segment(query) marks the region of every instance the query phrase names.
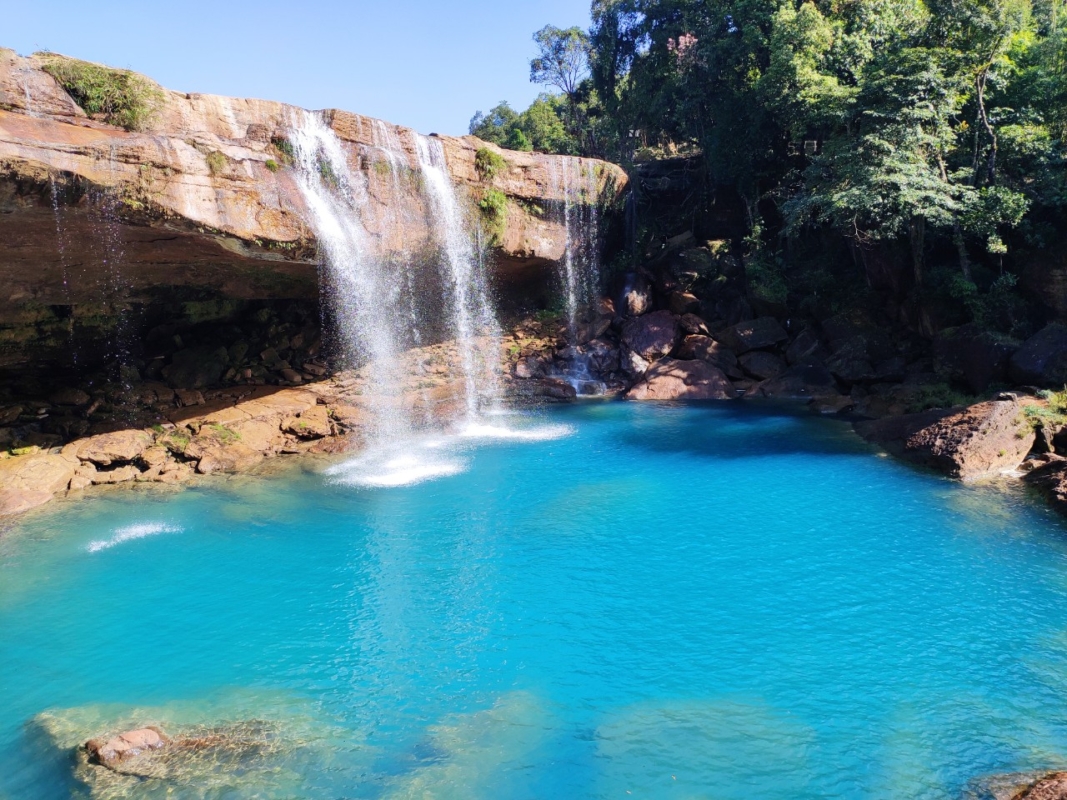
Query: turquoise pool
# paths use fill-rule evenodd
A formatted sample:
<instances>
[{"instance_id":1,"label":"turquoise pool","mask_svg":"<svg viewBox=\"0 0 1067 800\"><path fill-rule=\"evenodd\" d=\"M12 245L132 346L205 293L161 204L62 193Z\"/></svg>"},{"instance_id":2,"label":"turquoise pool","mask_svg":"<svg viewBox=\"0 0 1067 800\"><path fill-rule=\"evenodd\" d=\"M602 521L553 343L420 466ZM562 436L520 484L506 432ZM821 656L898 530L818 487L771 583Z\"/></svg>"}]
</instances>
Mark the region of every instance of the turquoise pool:
<instances>
[{"instance_id":1,"label":"turquoise pool","mask_svg":"<svg viewBox=\"0 0 1067 800\"><path fill-rule=\"evenodd\" d=\"M836 421L735 405L676 407L603 403L505 419L526 438L469 437L432 442L437 478L402 486L371 486L343 464L325 473L317 460L267 476L219 480L177 493L133 490L57 507L23 522L0 537L0 797L45 800L89 793L76 778L68 743L121 724L273 721L280 743L250 767L191 783L143 780L129 797L488 798L956 798L971 779L984 774L1067 765L1067 527L1039 502L1017 490L961 486L883 458Z\"/></svg>"}]
</instances>

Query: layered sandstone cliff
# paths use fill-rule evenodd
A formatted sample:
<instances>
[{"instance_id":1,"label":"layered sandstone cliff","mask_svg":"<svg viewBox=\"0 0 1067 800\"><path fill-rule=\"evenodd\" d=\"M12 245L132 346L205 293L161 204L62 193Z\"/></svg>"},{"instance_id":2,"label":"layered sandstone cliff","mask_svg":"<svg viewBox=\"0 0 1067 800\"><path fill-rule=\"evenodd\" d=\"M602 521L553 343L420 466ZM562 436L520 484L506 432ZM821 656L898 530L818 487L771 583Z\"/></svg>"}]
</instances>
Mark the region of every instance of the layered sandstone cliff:
<instances>
[{"instance_id":1,"label":"layered sandstone cliff","mask_svg":"<svg viewBox=\"0 0 1067 800\"><path fill-rule=\"evenodd\" d=\"M167 306L220 300L306 300L313 303L319 292L315 241L293 167L287 165L285 142L305 111L281 103L159 90L160 105L140 131L130 131L88 115L44 68L51 55L24 57L0 49L0 242L0 367L14 367L62 354L62 330L105 330L114 322L115 305ZM499 150L472 137L437 137L443 145L449 173L475 215L478 201L491 189L507 197L506 215L498 223L492 257L497 278L502 284L531 281L564 254L566 231L557 209L564 199L560 175L567 158ZM345 147L351 166L364 179L367 199L363 220L377 255L433 260L432 229L417 167L416 132L345 111L321 112ZM583 195L584 201L611 205L625 186L625 172L612 165L584 160L581 168L595 177L596 197ZM491 177L476 168L476 153L487 146L504 160Z\"/></svg>"}]
</instances>

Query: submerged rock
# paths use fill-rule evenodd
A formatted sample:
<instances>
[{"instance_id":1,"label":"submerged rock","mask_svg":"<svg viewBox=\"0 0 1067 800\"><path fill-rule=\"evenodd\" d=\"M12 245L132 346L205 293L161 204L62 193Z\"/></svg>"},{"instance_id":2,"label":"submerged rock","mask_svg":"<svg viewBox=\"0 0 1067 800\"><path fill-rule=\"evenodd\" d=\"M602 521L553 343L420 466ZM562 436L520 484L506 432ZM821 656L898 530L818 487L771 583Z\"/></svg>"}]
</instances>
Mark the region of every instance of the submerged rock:
<instances>
[{"instance_id":1,"label":"submerged rock","mask_svg":"<svg viewBox=\"0 0 1067 800\"><path fill-rule=\"evenodd\" d=\"M702 360L683 361L667 358L657 362L649 368L642 378L626 395L627 399L639 401L704 400L726 400L735 397L733 385L721 370Z\"/></svg>"},{"instance_id":2,"label":"submerged rock","mask_svg":"<svg viewBox=\"0 0 1067 800\"><path fill-rule=\"evenodd\" d=\"M100 765L115 768L124 760L140 755L144 752L163 748L170 740L157 728L150 726L123 733L108 739L94 739L87 742L85 748L91 761Z\"/></svg>"},{"instance_id":3,"label":"submerged rock","mask_svg":"<svg viewBox=\"0 0 1067 800\"><path fill-rule=\"evenodd\" d=\"M1067 772L1053 772L1049 773L1014 773L990 776L973 781L962 793L961 800L1067 800Z\"/></svg>"}]
</instances>

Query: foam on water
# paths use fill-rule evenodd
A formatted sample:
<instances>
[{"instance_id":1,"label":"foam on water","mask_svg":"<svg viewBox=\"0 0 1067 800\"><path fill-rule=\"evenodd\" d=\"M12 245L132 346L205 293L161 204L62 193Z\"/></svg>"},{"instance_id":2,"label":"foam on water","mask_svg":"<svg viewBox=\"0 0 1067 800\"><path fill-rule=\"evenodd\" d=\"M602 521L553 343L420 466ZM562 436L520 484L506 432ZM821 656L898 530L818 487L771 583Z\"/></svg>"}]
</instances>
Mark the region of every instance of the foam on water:
<instances>
[{"instance_id":1,"label":"foam on water","mask_svg":"<svg viewBox=\"0 0 1067 800\"><path fill-rule=\"evenodd\" d=\"M574 428L569 425L561 424L537 426L530 428L514 428L487 424L479 422L471 422L460 429L459 436L466 439L497 440L532 442L550 441L563 438L574 433Z\"/></svg>"},{"instance_id":2,"label":"foam on water","mask_svg":"<svg viewBox=\"0 0 1067 800\"><path fill-rule=\"evenodd\" d=\"M93 553L113 547L124 542L164 533L176 533L181 532L181 528L177 526L158 522L149 522L130 525L116 529L111 537L105 540L93 540L87 547L88 552Z\"/></svg>"}]
</instances>

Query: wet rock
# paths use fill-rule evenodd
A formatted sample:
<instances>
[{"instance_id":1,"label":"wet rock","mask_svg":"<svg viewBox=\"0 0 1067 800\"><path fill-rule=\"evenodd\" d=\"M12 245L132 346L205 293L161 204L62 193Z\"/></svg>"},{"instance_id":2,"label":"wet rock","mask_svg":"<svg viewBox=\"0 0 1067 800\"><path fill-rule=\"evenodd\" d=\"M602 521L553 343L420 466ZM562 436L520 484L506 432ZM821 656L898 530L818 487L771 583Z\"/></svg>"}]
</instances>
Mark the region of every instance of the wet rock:
<instances>
[{"instance_id":1,"label":"wet rock","mask_svg":"<svg viewBox=\"0 0 1067 800\"><path fill-rule=\"evenodd\" d=\"M809 408L815 412L824 415L833 415L845 413L853 409L856 404L851 397L847 395L832 396L820 397L812 400L809 404Z\"/></svg>"},{"instance_id":2,"label":"wet rock","mask_svg":"<svg viewBox=\"0 0 1067 800\"><path fill-rule=\"evenodd\" d=\"M543 378L536 382L539 396L561 401L570 401L576 399L577 395L577 390L569 383L563 380L556 378Z\"/></svg>"},{"instance_id":3,"label":"wet rock","mask_svg":"<svg viewBox=\"0 0 1067 800\"><path fill-rule=\"evenodd\" d=\"M691 360L687 361L665 358L652 365L637 384L627 393L626 398L634 401L673 400L727 400L736 396L733 386L721 370L702 360Z\"/></svg>"},{"instance_id":4,"label":"wet rock","mask_svg":"<svg viewBox=\"0 0 1067 800\"><path fill-rule=\"evenodd\" d=\"M129 731L107 739L94 739L87 742L85 748L91 762L104 766L113 768L123 761L149 751L162 749L170 741L158 728L150 727Z\"/></svg>"},{"instance_id":5,"label":"wet rock","mask_svg":"<svg viewBox=\"0 0 1067 800\"><path fill-rule=\"evenodd\" d=\"M1060 388L1067 383L1067 326L1053 322L1022 344L1011 357L1009 363L1009 375L1014 383Z\"/></svg>"},{"instance_id":6,"label":"wet rock","mask_svg":"<svg viewBox=\"0 0 1067 800\"><path fill-rule=\"evenodd\" d=\"M985 777L972 782L962 793L961 800L1067 800L1067 772L1050 772L1048 773L1014 773Z\"/></svg>"},{"instance_id":7,"label":"wet rock","mask_svg":"<svg viewBox=\"0 0 1067 800\"><path fill-rule=\"evenodd\" d=\"M1056 510L1063 514L1067 514L1067 462L1056 460L1034 469L1025 476L1024 481L1032 486L1045 496Z\"/></svg>"},{"instance_id":8,"label":"wet rock","mask_svg":"<svg viewBox=\"0 0 1067 800\"><path fill-rule=\"evenodd\" d=\"M578 325L575 334L575 340L577 344L583 345L604 335L611 326L612 316L601 316L590 322Z\"/></svg>"},{"instance_id":9,"label":"wet rock","mask_svg":"<svg viewBox=\"0 0 1067 800\"><path fill-rule=\"evenodd\" d=\"M707 336L701 335L692 335L685 338L676 349L673 356L681 360L690 360L697 359L707 361L722 370L730 377L743 377L738 369L738 361L733 352L720 343Z\"/></svg>"},{"instance_id":10,"label":"wet rock","mask_svg":"<svg viewBox=\"0 0 1067 800\"><path fill-rule=\"evenodd\" d=\"M622 297L621 307L625 316L636 317L644 314L651 310L653 301L653 291L650 282L641 275L632 273L627 275Z\"/></svg>"},{"instance_id":11,"label":"wet rock","mask_svg":"<svg viewBox=\"0 0 1067 800\"><path fill-rule=\"evenodd\" d=\"M775 377L761 383L745 395L746 398L757 397L796 400L811 400L815 398L837 398L840 394L835 379L826 367L820 364L803 364L788 368Z\"/></svg>"},{"instance_id":12,"label":"wet rock","mask_svg":"<svg viewBox=\"0 0 1067 800\"><path fill-rule=\"evenodd\" d=\"M1018 468L1032 448L1035 440L1035 433L1024 417L1020 403L1014 400L999 400L980 403L966 408L934 411L856 424L856 430L866 439L881 445L893 453L965 481L979 480Z\"/></svg>"},{"instance_id":13,"label":"wet rock","mask_svg":"<svg viewBox=\"0 0 1067 800\"><path fill-rule=\"evenodd\" d=\"M226 473L236 473L252 468L265 459L263 453L253 449L240 442L226 443L213 442L207 443L194 443L186 451L186 455L198 460L196 471L201 474Z\"/></svg>"},{"instance_id":14,"label":"wet rock","mask_svg":"<svg viewBox=\"0 0 1067 800\"><path fill-rule=\"evenodd\" d=\"M975 325L965 325L960 327L939 333L934 340L933 347L936 371L950 380L963 382L974 393L984 392L991 383L1001 383L1008 380L1009 364L1019 345L982 329Z\"/></svg>"},{"instance_id":15,"label":"wet rock","mask_svg":"<svg viewBox=\"0 0 1067 800\"><path fill-rule=\"evenodd\" d=\"M74 388L66 388L53 393L49 398L49 402L55 405L62 406L71 406L78 407L88 405L91 400L89 394L81 390Z\"/></svg>"},{"instance_id":16,"label":"wet rock","mask_svg":"<svg viewBox=\"0 0 1067 800\"><path fill-rule=\"evenodd\" d=\"M643 375L650 365L650 362L639 355L623 347L620 351L620 370L631 377L635 378Z\"/></svg>"},{"instance_id":17,"label":"wet rock","mask_svg":"<svg viewBox=\"0 0 1067 800\"><path fill-rule=\"evenodd\" d=\"M22 405L15 405L0 408L0 426L10 425L18 420L22 414L24 409Z\"/></svg>"},{"instance_id":18,"label":"wet rock","mask_svg":"<svg viewBox=\"0 0 1067 800\"><path fill-rule=\"evenodd\" d=\"M752 351L741 356L738 361L745 373L758 380L767 380L780 374L786 367L785 363L779 356L763 351Z\"/></svg>"},{"instance_id":19,"label":"wet rock","mask_svg":"<svg viewBox=\"0 0 1067 800\"><path fill-rule=\"evenodd\" d=\"M771 348L779 343L788 339L788 335L776 319L772 317L761 317L750 321L741 322L725 329L716 335L717 339L740 355L751 350Z\"/></svg>"},{"instance_id":20,"label":"wet rock","mask_svg":"<svg viewBox=\"0 0 1067 800\"><path fill-rule=\"evenodd\" d=\"M111 433L97 435L78 442L75 453L80 460L92 462L101 466L108 466L115 462L126 463L136 460L153 444L153 437L148 432L139 430L124 430Z\"/></svg>"},{"instance_id":21,"label":"wet rock","mask_svg":"<svg viewBox=\"0 0 1067 800\"><path fill-rule=\"evenodd\" d=\"M587 344L584 350L590 370L597 375L608 375L619 370L620 366L620 356L618 348L613 346L611 342L604 339L595 339Z\"/></svg>"},{"instance_id":22,"label":"wet rock","mask_svg":"<svg viewBox=\"0 0 1067 800\"><path fill-rule=\"evenodd\" d=\"M543 377L545 373L544 365L539 358L530 356L522 358L515 364L514 371L516 377L522 379L527 379Z\"/></svg>"},{"instance_id":23,"label":"wet rock","mask_svg":"<svg viewBox=\"0 0 1067 800\"><path fill-rule=\"evenodd\" d=\"M627 349L648 362L669 354L674 347L679 335L677 318L668 311L656 311L625 322L622 333L622 342Z\"/></svg>"}]
</instances>

